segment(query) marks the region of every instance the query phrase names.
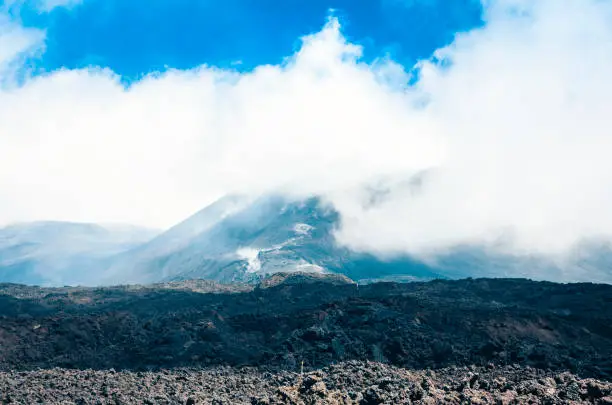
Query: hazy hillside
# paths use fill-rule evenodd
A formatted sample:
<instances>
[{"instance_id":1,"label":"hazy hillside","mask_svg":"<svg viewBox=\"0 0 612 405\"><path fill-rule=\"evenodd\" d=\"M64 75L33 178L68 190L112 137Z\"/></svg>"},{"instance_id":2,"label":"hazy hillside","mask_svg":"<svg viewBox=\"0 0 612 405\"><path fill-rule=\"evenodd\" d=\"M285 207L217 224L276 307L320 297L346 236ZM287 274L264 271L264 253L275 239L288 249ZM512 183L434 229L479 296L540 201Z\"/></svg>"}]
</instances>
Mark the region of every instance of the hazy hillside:
<instances>
[{"instance_id":1,"label":"hazy hillside","mask_svg":"<svg viewBox=\"0 0 612 405\"><path fill-rule=\"evenodd\" d=\"M133 248L147 241L157 234L158 231L131 226L117 225L103 225L48 221L18 224L0 228L0 280L7 282L14 282L45 285L84 284L95 282L106 269L109 258L119 253Z\"/></svg>"}]
</instances>

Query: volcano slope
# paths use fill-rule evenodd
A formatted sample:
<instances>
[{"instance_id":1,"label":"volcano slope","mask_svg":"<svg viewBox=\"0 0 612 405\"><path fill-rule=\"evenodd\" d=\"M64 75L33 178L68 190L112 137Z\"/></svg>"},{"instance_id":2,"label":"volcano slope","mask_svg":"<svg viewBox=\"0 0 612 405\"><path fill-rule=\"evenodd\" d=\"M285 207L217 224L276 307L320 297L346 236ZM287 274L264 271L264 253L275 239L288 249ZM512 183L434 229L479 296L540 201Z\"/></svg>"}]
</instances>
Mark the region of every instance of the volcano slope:
<instances>
[{"instance_id":1,"label":"volcano slope","mask_svg":"<svg viewBox=\"0 0 612 405\"><path fill-rule=\"evenodd\" d=\"M0 371L0 390L8 378L15 388L18 381L37 381L41 369L64 368L48 372L48 379L67 380L61 373L77 373L75 378L90 378L111 369L124 370L126 378L144 378L156 373L174 378L185 368L200 370L231 366L234 373L246 366L274 374L275 378L299 370L302 364L307 371L327 367L318 378L330 378L338 367L357 364L363 369L389 366L411 369L443 369L434 382L441 387L457 367L468 366L490 370L512 370L511 375L524 375L538 386L540 377L574 380L576 400L594 398L604 402L612 379L612 286L592 284L560 284L514 279L482 279L399 284L381 283L359 286L342 275L275 274L256 286L241 284L224 285L198 280L143 286L126 286L106 288L42 288L8 284L0 285ZM591 384L602 384L596 396L588 397L587 382L580 383L575 377L559 377L563 371L603 380ZM469 380L478 372L465 368L456 378ZM537 377L526 366L545 371ZM237 379L246 381L253 376L251 371ZM360 363L353 361L373 361L377 363ZM486 384L494 384L492 376Z\"/></svg>"}]
</instances>

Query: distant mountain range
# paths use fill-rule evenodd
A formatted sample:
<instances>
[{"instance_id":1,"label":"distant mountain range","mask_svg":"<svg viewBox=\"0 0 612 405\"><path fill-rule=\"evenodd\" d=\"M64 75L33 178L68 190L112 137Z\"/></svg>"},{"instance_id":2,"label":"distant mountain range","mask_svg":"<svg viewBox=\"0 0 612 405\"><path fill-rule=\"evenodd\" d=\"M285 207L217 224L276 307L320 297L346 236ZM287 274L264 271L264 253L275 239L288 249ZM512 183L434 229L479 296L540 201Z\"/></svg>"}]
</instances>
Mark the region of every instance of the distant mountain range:
<instances>
[{"instance_id":1,"label":"distant mountain range","mask_svg":"<svg viewBox=\"0 0 612 405\"><path fill-rule=\"evenodd\" d=\"M408 257L400 257L387 261L337 245L333 233L339 222L339 214L316 198L295 201L277 196L266 196L254 199L243 196L226 196L164 232L138 228L57 222L40 222L10 226L0 230L0 281L51 286L64 285L101 285L147 283L196 279L207 279L222 282L238 281L257 282L270 273L300 271L342 274L358 282L427 280L437 278L487 277L523 277L561 281L585 281L612 282L612 254L608 246L590 247L574 258L570 266L560 266L542 258L493 255L478 247L460 247L427 263Z\"/></svg>"},{"instance_id":2,"label":"distant mountain range","mask_svg":"<svg viewBox=\"0 0 612 405\"><path fill-rule=\"evenodd\" d=\"M85 284L95 284L106 270L112 257L119 253L133 249L155 236L159 231L129 226L85 224L77 223L47 221L13 225L0 229L0 281L44 285Z\"/></svg>"}]
</instances>

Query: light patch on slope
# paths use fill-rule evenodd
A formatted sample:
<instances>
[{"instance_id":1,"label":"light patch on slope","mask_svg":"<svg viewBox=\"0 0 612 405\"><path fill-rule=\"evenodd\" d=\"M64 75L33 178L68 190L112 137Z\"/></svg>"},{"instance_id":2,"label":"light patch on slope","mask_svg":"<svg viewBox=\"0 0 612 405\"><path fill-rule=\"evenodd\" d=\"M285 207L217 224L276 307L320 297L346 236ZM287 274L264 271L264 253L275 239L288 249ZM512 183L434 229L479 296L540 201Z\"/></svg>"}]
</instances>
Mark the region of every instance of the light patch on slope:
<instances>
[{"instance_id":1,"label":"light patch on slope","mask_svg":"<svg viewBox=\"0 0 612 405\"><path fill-rule=\"evenodd\" d=\"M252 248L241 248L236 251L236 254L242 259L247 260L247 273L255 273L261 270L262 265L260 259L259 261L259 256L260 250Z\"/></svg>"},{"instance_id":2,"label":"light patch on slope","mask_svg":"<svg viewBox=\"0 0 612 405\"><path fill-rule=\"evenodd\" d=\"M326 273L326 269L316 264L306 262L306 261L302 260L301 262L296 264L295 267L295 271L301 271L308 272L317 273L321 274Z\"/></svg>"},{"instance_id":3,"label":"light patch on slope","mask_svg":"<svg viewBox=\"0 0 612 405\"><path fill-rule=\"evenodd\" d=\"M247 261L247 273L251 273L266 272L263 268L264 265L260 259L261 255L264 254L281 255L283 248L290 245L295 242L297 238L292 238L284 242L267 248L260 249L249 247L244 247L237 250L236 255L241 259ZM326 269L316 264L310 263L303 259L300 260L295 262L291 260L283 261L283 271L301 271L317 273L326 273Z\"/></svg>"},{"instance_id":4,"label":"light patch on slope","mask_svg":"<svg viewBox=\"0 0 612 405\"><path fill-rule=\"evenodd\" d=\"M294 230L297 234L302 235L308 235L310 232L314 227L308 224L302 223L298 223L294 225Z\"/></svg>"}]
</instances>

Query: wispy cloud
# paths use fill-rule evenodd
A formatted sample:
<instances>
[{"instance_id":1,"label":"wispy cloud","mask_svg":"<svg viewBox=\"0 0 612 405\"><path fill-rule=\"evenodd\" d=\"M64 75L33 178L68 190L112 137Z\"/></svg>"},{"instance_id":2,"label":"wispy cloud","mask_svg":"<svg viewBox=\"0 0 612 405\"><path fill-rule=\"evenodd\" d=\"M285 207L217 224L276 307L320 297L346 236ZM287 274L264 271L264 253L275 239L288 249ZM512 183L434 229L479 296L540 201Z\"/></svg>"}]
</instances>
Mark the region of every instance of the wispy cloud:
<instances>
[{"instance_id":1,"label":"wispy cloud","mask_svg":"<svg viewBox=\"0 0 612 405\"><path fill-rule=\"evenodd\" d=\"M6 15L0 13L0 82L4 82L11 79L14 75L16 70L22 69L22 63L26 57L30 56L44 45L44 33L38 30L25 28L14 22Z\"/></svg>"},{"instance_id":2,"label":"wispy cloud","mask_svg":"<svg viewBox=\"0 0 612 405\"><path fill-rule=\"evenodd\" d=\"M413 70L385 58L368 64L360 59L362 48L347 42L334 18L318 33L305 37L301 49L279 66L262 66L249 74L204 67L149 76L125 89L113 73L103 69L61 71L30 79L21 87L0 93L0 221L46 219L128 222L157 226L168 226L226 192L279 190L298 195L321 193L339 209L343 219L338 240L355 248L387 254L396 253L428 254L466 243L483 244L511 252L560 254L587 237L611 238L612 168L609 157L612 141L609 134L612 86L612 4L595 0L541 1L496 0L486 2L484 27L458 36L453 43ZM11 51L1 63L8 64L16 53ZM411 87L411 74L419 74ZM380 190L373 201L372 189Z\"/></svg>"},{"instance_id":3,"label":"wispy cloud","mask_svg":"<svg viewBox=\"0 0 612 405\"><path fill-rule=\"evenodd\" d=\"M49 12L58 7L73 7L82 3L84 0L4 0L2 4L2 8L6 10L10 9L14 9L18 7L28 7L36 9L41 12Z\"/></svg>"},{"instance_id":4,"label":"wispy cloud","mask_svg":"<svg viewBox=\"0 0 612 405\"><path fill-rule=\"evenodd\" d=\"M38 5L39 8L45 11L50 11L57 7L72 7L82 3L82 0L39 0Z\"/></svg>"}]
</instances>

